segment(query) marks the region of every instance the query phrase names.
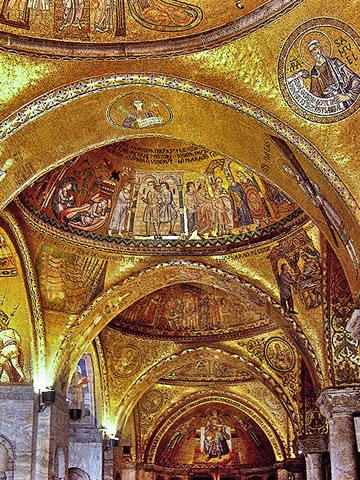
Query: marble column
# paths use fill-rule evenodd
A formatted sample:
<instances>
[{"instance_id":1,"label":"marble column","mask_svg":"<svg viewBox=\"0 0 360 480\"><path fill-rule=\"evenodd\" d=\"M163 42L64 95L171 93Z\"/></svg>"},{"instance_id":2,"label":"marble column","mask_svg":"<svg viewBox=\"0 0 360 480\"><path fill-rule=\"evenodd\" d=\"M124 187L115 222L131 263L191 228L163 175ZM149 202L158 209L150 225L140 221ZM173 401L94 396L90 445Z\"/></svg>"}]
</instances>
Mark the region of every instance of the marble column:
<instances>
[{"instance_id":1,"label":"marble column","mask_svg":"<svg viewBox=\"0 0 360 480\"><path fill-rule=\"evenodd\" d=\"M35 439L34 473L33 480L46 480L58 476L57 470L59 470L67 475L69 452L69 412L68 403L62 395L56 393L55 398L55 402L46 406L44 410L37 413L37 421Z\"/></svg>"},{"instance_id":2,"label":"marble column","mask_svg":"<svg viewBox=\"0 0 360 480\"><path fill-rule=\"evenodd\" d=\"M104 444L103 457L103 480L113 480L114 474L114 448L112 447L108 447L108 446Z\"/></svg>"},{"instance_id":3,"label":"marble column","mask_svg":"<svg viewBox=\"0 0 360 480\"><path fill-rule=\"evenodd\" d=\"M309 453L305 454L306 464L306 472L307 480L324 480L323 463L323 458L321 453Z\"/></svg>"},{"instance_id":4,"label":"marble column","mask_svg":"<svg viewBox=\"0 0 360 480\"><path fill-rule=\"evenodd\" d=\"M34 392L32 386L19 384L15 385L0 385L0 444L6 451L8 455L8 471L6 472L8 477L17 480L32 479L32 460L33 446L34 424ZM10 459L10 453L14 456ZM10 477L10 472L14 476Z\"/></svg>"},{"instance_id":5,"label":"marble column","mask_svg":"<svg viewBox=\"0 0 360 480\"><path fill-rule=\"evenodd\" d=\"M360 387L345 387L336 389L330 388L323 391L320 396L318 402L318 406L322 414L327 418L329 426L329 439L328 443L331 463L332 480L358 480L356 441L354 423L353 419L354 415L360 412Z\"/></svg>"},{"instance_id":6,"label":"marble column","mask_svg":"<svg viewBox=\"0 0 360 480\"><path fill-rule=\"evenodd\" d=\"M102 436L98 429L93 425L84 425L76 421L70 422L69 435L69 468L78 468L85 472L90 478L100 478L102 472L103 460L103 455Z\"/></svg>"},{"instance_id":7,"label":"marble column","mask_svg":"<svg viewBox=\"0 0 360 480\"><path fill-rule=\"evenodd\" d=\"M317 434L319 435L310 435L304 436L299 439L299 445L303 452L305 456L306 464L306 480L324 480L325 476L323 469L323 455L327 450L327 435Z\"/></svg>"}]
</instances>

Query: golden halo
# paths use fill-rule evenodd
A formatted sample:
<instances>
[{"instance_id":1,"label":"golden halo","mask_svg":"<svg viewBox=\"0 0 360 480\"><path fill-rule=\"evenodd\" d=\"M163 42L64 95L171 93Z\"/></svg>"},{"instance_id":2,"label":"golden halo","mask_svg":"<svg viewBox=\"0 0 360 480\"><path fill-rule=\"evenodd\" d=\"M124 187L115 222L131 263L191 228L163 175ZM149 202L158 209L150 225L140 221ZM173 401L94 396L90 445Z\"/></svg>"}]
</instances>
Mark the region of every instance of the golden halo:
<instances>
[{"instance_id":1,"label":"golden halo","mask_svg":"<svg viewBox=\"0 0 360 480\"><path fill-rule=\"evenodd\" d=\"M332 44L330 38L324 32L317 30L313 30L306 33L301 39L299 43L299 53L301 58L307 66L314 67L314 60L307 48L309 43L314 40L318 40L321 44L323 48L324 52L327 57L332 57Z\"/></svg>"}]
</instances>

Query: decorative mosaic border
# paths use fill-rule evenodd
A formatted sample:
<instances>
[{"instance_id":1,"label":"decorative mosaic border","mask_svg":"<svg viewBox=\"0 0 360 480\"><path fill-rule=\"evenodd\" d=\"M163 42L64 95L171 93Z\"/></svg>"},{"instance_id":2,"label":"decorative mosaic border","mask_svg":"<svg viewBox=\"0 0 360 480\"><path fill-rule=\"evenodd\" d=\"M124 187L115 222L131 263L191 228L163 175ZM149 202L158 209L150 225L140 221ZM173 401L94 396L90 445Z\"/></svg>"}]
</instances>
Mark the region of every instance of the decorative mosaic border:
<instances>
[{"instance_id":1,"label":"decorative mosaic border","mask_svg":"<svg viewBox=\"0 0 360 480\"><path fill-rule=\"evenodd\" d=\"M281 120L256 105L224 91L176 77L156 74L128 73L124 74L111 74L106 76L94 77L75 82L53 90L24 105L4 119L0 124L0 141L10 136L23 126L58 107L90 94L119 87L132 86L153 86L190 94L203 99L208 100L248 116L268 128L288 142L297 150L308 158L313 165L327 180L341 197L351 213L355 216L356 220L360 226L360 210L359 206L349 190L318 150L304 137Z\"/></svg>"},{"instance_id":2,"label":"decorative mosaic border","mask_svg":"<svg viewBox=\"0 0 360 480\"><path fill-rule=\"evenodd\" d=\"M328 372L329 380L331 385L335 385L335 381L333 364L331 346L331 338L330 317L330 313L331 305L328 299L328 295L323 295L323 317L325 324L325 332L326 356ZM330 246L327 241L323 250L322 271L323 271L322 282L322 291L327 293L330 286L328 283L330 265L329 264L331 257Z\"/></svg>"},{"instance_id":3,"label":"decorative mosaic border","mask_svg":"<svg viewBox=\"0 0 360 480\"><path fill-rule=\"evenodd\" d=\"M214 385L219 386L227 386L238 385L255 379L254 375L250 374L244 374L244 378L236 377L228 377L223 379L215 378L211 378L208 380L180 380L171 380L161 379L157 381L158 384L170 386L175 386L198 387L213 387Z\"/></svg>"},{"instance_id":4,"label":"decorative mosaic border","mask_svg":"<svg viewBox=\"0 0 360 480\"><path fill-rule=\"evenodd\" d=\"M170 341L175 341L183 343L195 342L197 337L201 333L201 342L217 341L220 335L223 340L240 339L248 337L250 335L258 335L276 330L279 326L271 322L269 324L246 329L247 330L241 330L239 326L235 327L230 327L227 330L223 329L200 331L202 332L197 331L192 335L184 333L177 335L171 335L171 333L157 333L153 334L150 329L138 327L131 330L123 326L119 326L109 323L108 327L125 334L135 337L141 337L151 339Z\"/></svg>"},{"instance_id":5,"label":"decorative mosaic border","mask_svg":"<svg viewBox=\"0 0 360 480\"><path fill-rule=\"evenodd\" d=\"M104 251L142 254L157 253L164 255L184 254L192 256L229 253L260 244L266 243L282 237L294 229L302 227L309 219L305 213L299 208L279 221L250 232L246 232L242 234L214 238L190 240L181 238L173 239L139 239L116 237L112 237L91 232L81 231L75 228L65 225L54 219L49 218L42 212L34 208L34 206L20 195L20 199L16 198L15 202L31 226L37 230L59 240L65 240L71 244L80 247L86 245Z\"/></svg>"}]
</instances>

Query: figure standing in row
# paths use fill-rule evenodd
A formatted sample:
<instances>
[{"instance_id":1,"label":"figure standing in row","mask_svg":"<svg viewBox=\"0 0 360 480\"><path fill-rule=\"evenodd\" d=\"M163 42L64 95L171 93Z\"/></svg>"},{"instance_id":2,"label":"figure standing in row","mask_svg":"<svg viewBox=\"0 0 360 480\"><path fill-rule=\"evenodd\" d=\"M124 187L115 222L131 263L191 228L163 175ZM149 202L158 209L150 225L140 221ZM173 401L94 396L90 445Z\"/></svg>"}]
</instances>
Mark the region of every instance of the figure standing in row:
<instances>
[{"instance_id":1,"label":"figure standing in row","mask_svg":"<svg viewBox=\"0 0 360 480\"><path fill-rule=\"evenodd\" d=\"M173 198L173 195L167 182L162 182L159 190L154 180L147 183L148 189L146 196L142 197L142 201L146 204L143 216L143 220L146 226L146 234L151 236L151 226L153 229L155 239L161 239L160 229L163 224L169 224L169 230L168 235L175 235L174 229L176 220L178 215L176 209L176 205Z\"/></svg>"}]
</instances>

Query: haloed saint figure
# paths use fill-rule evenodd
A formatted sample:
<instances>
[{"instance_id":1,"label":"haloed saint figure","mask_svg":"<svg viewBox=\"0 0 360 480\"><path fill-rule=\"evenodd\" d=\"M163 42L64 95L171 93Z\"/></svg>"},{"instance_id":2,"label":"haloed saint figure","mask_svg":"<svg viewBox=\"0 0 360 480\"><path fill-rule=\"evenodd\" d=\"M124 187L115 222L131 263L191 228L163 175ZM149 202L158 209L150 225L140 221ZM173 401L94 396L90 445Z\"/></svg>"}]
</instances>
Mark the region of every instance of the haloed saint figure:
<instances>
[{"instance_id":1,"label":"haloed saint figure","mask_svg":"<svg viewBox=\"0 0 360 480\"><path fill-rule=\"evenodd\" d=\"M227 432L228 429L222 417L217 413L219 412L215 409L211 411L206 423L204 435L204 449L208 457L208 461L212 458L220 458L224 455L228 454L230 450L227 440L229 441L231 434Z\"/></svg>"},{"instance_id":2,"label":"haloed saint figure","mask_svg":"<svg viewBox=\"0 0 360 480\"><path fill-rule=\"evenodd\" d=\"M310 54L314 60L314 65L311 71L311 79L310 90L312 94L324 98L334 96L337 103L342 103L344 108L348 108L357 98L360 92L360 78L343 62L337 58L329 58L326 54L320 40L315 39L310 41L307 47Z\"/></svg>"},{"instance_id":3,"label":"haloed saint figure","mask_svg":"<svg viewBox=\"0 0 360 480\"><path fill-rule=\"evenodd\" d=\"M355 112L360 105L359 99L360 89L360 73L359 64L360 46L352 28L344 23L334 19L326 21L322 18L316 18L303 23L289 35L279 55L279 80L282 93L289 106L297 113L311 121L319 123L330 123L342 120Z\"/></svg>"}]
</instances>

